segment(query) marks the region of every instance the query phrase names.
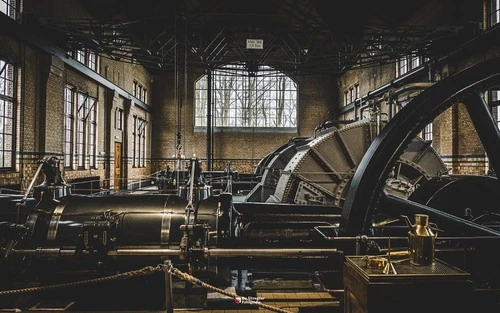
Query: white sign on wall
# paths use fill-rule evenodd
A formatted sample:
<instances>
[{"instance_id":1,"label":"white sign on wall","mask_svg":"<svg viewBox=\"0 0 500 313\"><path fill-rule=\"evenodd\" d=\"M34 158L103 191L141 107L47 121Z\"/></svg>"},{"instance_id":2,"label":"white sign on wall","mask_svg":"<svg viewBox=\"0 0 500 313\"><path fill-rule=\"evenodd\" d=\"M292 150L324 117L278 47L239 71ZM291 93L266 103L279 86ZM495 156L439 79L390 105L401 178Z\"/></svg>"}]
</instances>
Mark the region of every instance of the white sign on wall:
<instances>
[{"instance_id":1,"label":"white sign on wall","mask_svg":"<svg viewBox=\"0 0 500 313\"><path fill-rule=\"evenodd\" d=\"M246 48L249 49L263 49L263 39L247 39L246 42Z\"/></svg>"}]
</instances>

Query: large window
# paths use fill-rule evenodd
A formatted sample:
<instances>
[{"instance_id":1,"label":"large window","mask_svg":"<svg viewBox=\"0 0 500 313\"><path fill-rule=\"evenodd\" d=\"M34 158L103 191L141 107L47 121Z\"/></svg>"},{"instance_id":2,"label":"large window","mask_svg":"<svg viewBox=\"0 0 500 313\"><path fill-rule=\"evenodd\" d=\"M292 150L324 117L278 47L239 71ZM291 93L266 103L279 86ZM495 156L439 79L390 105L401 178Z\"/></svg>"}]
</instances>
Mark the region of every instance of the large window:
<instances>
[{"instance_id":1,"label":"large window","mask_svg":"<svg viewBox=\"0 0 500 313\"><path fill-rule=\"evenodd\" d=\"M500 128L500 90L491 90L489 96L489 100L492 111L494 117L498 128Z\"/></svg>"},{"instance_id":2,"label":"large window","mask_svg":"<svg viewBox=\"0 0 500 313\"><path fill-rule=\"evenodd\" d=\"M281 73L268 67L261 67L261 71L267 74L260 76L248 75L248 71L241 66L230 65L218 70L213 71L211 89L213 108L212 114L214 127L237 127L242 128L249 127L296 128L297 110L297 85L292 79ZM195 126L207 126L208 79L206 74L195 83Z\"/></svg>"},{"instance_id":3,"label":"large window","mask_svg":"<svg viewBox=\"0 0 500 313\"><path fill-rule=\"evenodd\" d=\"M13 19L17 20L18 12L18 1L20 0L0 0L0 12L8 16Z\"/></svg>"},{"instance_id":4,"label":"large window","mask_svg":"<svg viewBox=\"0 0 500 313\"><path fill-rule=\"evenodd\" d=\"M400 57L396 63L396 76L400 76L405 74L415 69L421 65L428 60L428 58L420 56L415 52L410 54Z\"/></svg>"},{"instance_id":5,"label":"large window","mask_svg":"<svg viewBox=\"0 0 500 313\"><path fill-rule=\"evenodd\" d=\"M427 141L431 141L432 143L433 135L433 125L434 124L431 123L427 124L423 130L422 129L421 136L422 138Z\"/></svg>"},{"instance_id":6,"label":"large window","mask_svg":"<svg viewBox=\"0 0 500 313\"><path fill-rule=\"evenodd\" d=\"M78 100L76 134L76 144L77 164L79 168L86 168L86 158L88 161L88 165L91 169L96 167L97 122L97 100L85 94L79 93L78 96Z\"/></svg>"},{"instance_id":7,"label":"large window","mask_svg":"<svg viewBox=\"0 0 500 313\"><path fill-rule=\"evenodd\" d=\"M15 137L14 133L15 127L14 123L15 105L15 72L14 65L4 60L0 59L0 169L9 169L14 167L14 141Z\"/></svg>"},{"instance_id":8,"label":"large window","mask_svg":"<svg viewBox=\"0 0 500 313\"><path fill-rule=\"evenodd\" d=\"M143 85L134 80L133 83L133 96L134 96L145 103L147 103L147 89L142 86Z\"/></svg>"},{"instance_id":9,"label":"large window","mask_svg":"<svg viewBox=\"0 0 500 313\"><path fill-rule=\"evenodd\" d=\"M491 1L490 8L490 26L492 26L498 24L500 21L500 0L489 0Z\"/></svg>"},{"instance_id":10,"label":"large window","mask_svg":"<svg viewBox=\"0 0 500 313\"><path fill-rule=\"evenodd\" d=\"M75 106L75 91L73 86L66 85L65 89L64 102L65 115L64 126L64 145L63 149L64 157L64 166L68 168L73 168L74 136L74 132L75 118L74 114Z\"/></svg>"},{"instance_id":11,"label":"large window","mask_svg":"<svg viewBox=\"0 0 500 313\"><path fill-rule=\"evenodd\" d=\"M133 153L133 163L134 167L146 167L146 129L147 121L140 117L134 115L134 129L133 138L134 142L133 144L134 148Z\"/></svg>"},{"instance_id":12,"label":"large window","mask_svg":"<svg viewBox=\"0 0 500 313\"><path fill-rule=\"evenodd\" d=\"M69 52L70 56L72 54L75 59L79 62L85 65L91 69L97 72L97 54L93 51L89 49L83 48L85 49L78 50L72 51L74 52Z\"/></svg>"},{"instance_id":13,"label":"large window","mask_svg":"<svg viewBox=\"0 0 500 313\"><path fill-rule=\"evenodd\" d=\"M115 111L114 122L115 126L114 124L115 129L120 130L124 129L123 128L123 113L124 113L123 109L119 108L116 108Z\"/></svg>"}]
</instances>

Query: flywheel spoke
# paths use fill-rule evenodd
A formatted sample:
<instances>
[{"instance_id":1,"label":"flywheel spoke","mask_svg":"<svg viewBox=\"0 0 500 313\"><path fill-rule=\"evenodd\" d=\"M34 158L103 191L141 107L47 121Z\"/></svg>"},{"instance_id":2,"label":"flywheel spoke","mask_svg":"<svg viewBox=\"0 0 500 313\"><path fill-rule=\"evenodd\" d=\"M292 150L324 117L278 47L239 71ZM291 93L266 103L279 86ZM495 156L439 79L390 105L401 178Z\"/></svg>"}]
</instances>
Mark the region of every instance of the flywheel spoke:
<instances>
[{"instance_id":1,"label":"flywheel spoke","mask_svg":"<svg viewBox=\"0 0 500 313\"><path fill-rule=\"evenodd\" d=\"M488 106L479 92L472 92L466 99L465 104L479 137L488 156L491 164L496 173L500 173L500 132L496 123Z\"/></svg>"}]
</instances>

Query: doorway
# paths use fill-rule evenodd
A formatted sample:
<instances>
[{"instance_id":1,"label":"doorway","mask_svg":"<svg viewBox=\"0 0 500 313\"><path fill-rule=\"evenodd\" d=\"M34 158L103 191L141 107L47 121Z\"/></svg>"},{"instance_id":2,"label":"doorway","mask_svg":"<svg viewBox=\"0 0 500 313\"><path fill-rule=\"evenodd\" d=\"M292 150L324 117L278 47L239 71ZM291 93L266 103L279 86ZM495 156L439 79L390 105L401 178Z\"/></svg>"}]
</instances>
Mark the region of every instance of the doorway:
<instances>
[{"instance_id":1,"label":"doorway","mask_svg":"<svg viewBox=\"0 0 500 313\"><path fill-rule=\"evenodd\" d=\"M122 146L121 142L115 142L114 149L114 188L115 190L119 190L121 189L122 171Z\"/></svg>"}]
</instances>

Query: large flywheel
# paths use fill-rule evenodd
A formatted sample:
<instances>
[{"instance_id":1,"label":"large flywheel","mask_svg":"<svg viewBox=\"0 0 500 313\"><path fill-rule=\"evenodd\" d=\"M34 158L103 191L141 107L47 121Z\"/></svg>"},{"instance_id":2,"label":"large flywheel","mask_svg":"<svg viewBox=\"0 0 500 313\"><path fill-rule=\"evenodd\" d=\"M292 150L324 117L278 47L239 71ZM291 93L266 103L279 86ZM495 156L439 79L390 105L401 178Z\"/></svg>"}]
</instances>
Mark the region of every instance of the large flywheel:
<instances>
[{"instance_id":1,"label":"large flywheel","mask_svg":"<svg viewBox=\"0 0 500 313\"><path fill-rule=\"evenodd\" d=\"M500 59L493 59L471 67L438 82L421 93L411 101L392 118L373 141L357 167L349 185L342 208L342 216L340 226L340 232L345 235L369 234L374 214L381 211L392 212L396 217L400 214L407 215L414 213L422 213L430 215L430 219L440 225L446 225L451 229L459 230L462 234L477 235L500 235L499 231L451 212L447 212L431 206L435 201L430 200L420 203L410 198L401 197L387 192L386 183L401 156L421 131L441 113L456 103L464 103L471 120L489 159L490 165L495 173L500 173L500 132L489 107L483 96L487 90L497 90L500 85ZM498 205L500 198L500 186L497 177L488 177L487 181L490 188L480 194L471 194L471 196L486 197ZM455 187L455 195L448 193L448 197L459 196L461 192L467 192ZM446 184L446 186L461 186L458 184ZM483 176L481 183L485 181Z\"/></svg>"},{"instance_id":2,"label":"large flywheel","mask_svg":"<svg viewBox=\"0 0 500 313\"><path fill-rule=\"evenodd\" d=\"M299 146L294 146L294 155L286 159L287 163L280 162L281 167L277 169L275 164L269 162L269 166L275 174L279 169L279 180L272 185L263 179L262 186L266 187L266 198L261 200L270 203L284 203L304 205L320 205L342 207L352 177L363 156L376 136L380 125L370 119L364 119L352 123L339 129L334 127ZM397 161L390 176L386 181L385 190L391 194L406 198L414 191L416 186L441 175L447 171L446 166L429 142L419 137L415 137L411 142ZM283 154L280 150L279 156L283 159ZM248 197L248 201L254 201L252 197Z\"/></svg>"}]
</instances>

